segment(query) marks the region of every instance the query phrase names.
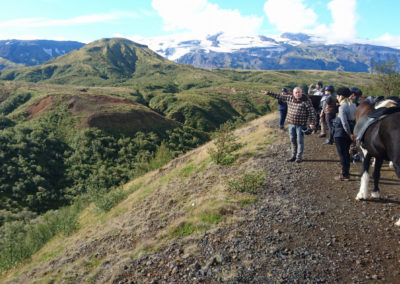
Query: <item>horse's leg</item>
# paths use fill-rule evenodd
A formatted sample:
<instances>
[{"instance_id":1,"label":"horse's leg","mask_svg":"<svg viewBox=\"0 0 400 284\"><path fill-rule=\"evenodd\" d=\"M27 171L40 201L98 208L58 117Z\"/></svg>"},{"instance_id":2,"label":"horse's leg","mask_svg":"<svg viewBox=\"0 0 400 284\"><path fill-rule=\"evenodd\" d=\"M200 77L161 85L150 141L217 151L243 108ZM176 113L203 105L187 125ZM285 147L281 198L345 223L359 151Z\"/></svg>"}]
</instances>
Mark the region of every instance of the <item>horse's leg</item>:
<instances>
[{"instance_id":1,"label":"horse's leg","mask_svg":"<svg viewBox=\"0 0 400 284\"><path fill-rule=\"evenodd\" d=\"M356 197L356 200L359 200L366 199L368 194L368 193L369 173L368 173L370 165L371 156L367 151L363 149L364 157L362 169L361 174L361 178L360 189Z\"/></svg>"},{"instance_id":2,"label":"horse's leg","mask_svg":"<svg viewBox=\"0 0 400 284\"><path fill-rule=\"evenodd\" d=\"M398 162L393 162L393 166L398 177L400 180L400 161Z\"/></svg>"},{"instance_id":3,"label":"horse's leg","mask_svg":"<svg viewBox=\"0 0 400 284\"><path fill-rule=\"evenodd\" d=\"M375 166L373 174L374 182L374 188L372 192L371 191L371 196L374 198L380 198L380 193L378 185L379 183L380 175L380 171L383 163L383 159L381 159L375 158Z\"/></svg>"},{"instance_id":4,"label":"horse's leg","mask_svg":"<svg viewBox=\"0 0 400 284\"><path fill-rule=\"evenodd\" d=\"M392 168L393 170L394 166L394 165L392 161L389 161L389 168Z\"/></svg>"}]
</instances>

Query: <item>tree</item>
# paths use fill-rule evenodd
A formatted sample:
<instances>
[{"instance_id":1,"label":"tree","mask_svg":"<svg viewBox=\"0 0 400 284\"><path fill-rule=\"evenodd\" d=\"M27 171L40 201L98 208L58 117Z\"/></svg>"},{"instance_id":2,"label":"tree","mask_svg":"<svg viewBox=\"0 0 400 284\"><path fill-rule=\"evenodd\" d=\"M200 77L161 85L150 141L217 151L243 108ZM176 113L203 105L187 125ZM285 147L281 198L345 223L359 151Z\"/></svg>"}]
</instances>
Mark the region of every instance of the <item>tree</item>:
<instances>
[{"instance_id":1,"label":"tree","mask_svg":"<svg viewBox=\"0 0 400 284\"><path fill-rule=\"evenodd\" d=\"M383 91L385 96L399 96L400 92L400 74L396 71L395 66L395 60L393 59L380 64L374 62L374 69L376 73L375 80L376 85Z\"/></svg>"}]
</instances>

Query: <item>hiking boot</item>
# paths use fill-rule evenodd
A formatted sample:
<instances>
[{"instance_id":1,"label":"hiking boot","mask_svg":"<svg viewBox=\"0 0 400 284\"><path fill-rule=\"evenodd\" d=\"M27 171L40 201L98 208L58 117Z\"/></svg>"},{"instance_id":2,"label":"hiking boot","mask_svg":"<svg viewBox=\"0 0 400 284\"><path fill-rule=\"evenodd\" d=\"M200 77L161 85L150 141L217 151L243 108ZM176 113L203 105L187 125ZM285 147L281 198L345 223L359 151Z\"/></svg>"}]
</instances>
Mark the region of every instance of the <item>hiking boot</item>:
<instances>
[{"instance_id":1,"label":"hiking boot","mask_svg":"<svg viewBox=\"0 0 400 284\"><path fill-rule=\"evenodd\" d=\"M325 145L331 145L334 143L332 141L328 140L327 140L322 143Z\"/></svg>"},{"instance_id":2,"label":"hiking boot","mask_svg":"<svg viewBox=\"0 0 400 284\"><path fill-rule=\"evenodd\" d=\"M294 161L297 163L301 163L302 161L302 159L300 158L298 158Z\"/></svg>"},{"instance_id":3,"label":"hiking boot","mask_svg":"<svg viewBox=\"0 0 400 284\"><path fill-rule=\"evenodd\" d=\"M322 133L317 136L320 138L326 137L326 134L324 133Z\"/></svg>"},{"instance_id":4,"label":"hiking boot","mask_svg":"<svg viewBox=\"0 0 400 284\"><path fill-rule=\"evenodd\" d=\"M296 159L296 157L290 157L292 158L285 160L288 162L294 162Z\"/></svg>"},{"instance_id":5,"label":"hiking boot","mask_svg":"<svg viewBox=\"0 0 400 284\"><path fill-rule=\"evenodd\" d=\"M279 129L283 130L284 128L284 126L279 126Z\"/></svg>"},{"instance_id":6,"label":"hiking boot","mask_svg":"<svg viewBox=\"0 0 400 284\"><path fill-rule=\"evenodd\" d=\"M351 177L340 174L339 176L335 177L335 180L344 181L348 181L351 179L349 178Z\"/></svg>"}]
</instances>

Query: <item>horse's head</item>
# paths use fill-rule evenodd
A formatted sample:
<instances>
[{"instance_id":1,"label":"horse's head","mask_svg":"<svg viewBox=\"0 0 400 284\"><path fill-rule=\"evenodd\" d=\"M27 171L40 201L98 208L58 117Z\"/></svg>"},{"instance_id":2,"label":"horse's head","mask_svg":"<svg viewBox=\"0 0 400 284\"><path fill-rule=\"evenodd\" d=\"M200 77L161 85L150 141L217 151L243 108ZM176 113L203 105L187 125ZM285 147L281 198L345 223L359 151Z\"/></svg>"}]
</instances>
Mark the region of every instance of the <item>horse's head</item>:
<instances>
[{"instance_id":1,"label":"horse's head","mask_svg":"<svg viewBox=\"0 0 400 284\"><path fill-rule=\"evenodd\" d=\"M374 106L373 104L368 101L370 100L364 100L364 101L360 103L356 110L355 114L355 118L356 122L362 117L369 114L370 113L374 110Z\"/></svg>"}]
</instances>

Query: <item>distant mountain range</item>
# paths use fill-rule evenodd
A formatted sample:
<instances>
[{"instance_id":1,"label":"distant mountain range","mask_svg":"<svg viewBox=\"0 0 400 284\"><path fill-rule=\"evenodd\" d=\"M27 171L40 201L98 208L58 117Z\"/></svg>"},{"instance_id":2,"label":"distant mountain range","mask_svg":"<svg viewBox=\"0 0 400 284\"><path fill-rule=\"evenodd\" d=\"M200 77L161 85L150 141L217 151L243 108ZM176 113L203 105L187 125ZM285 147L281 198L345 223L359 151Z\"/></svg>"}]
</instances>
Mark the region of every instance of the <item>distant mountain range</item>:
<instances>
[{"instance_id":1,"label":"distant mountain range","mask_svg":"<svg viewBox=\"0 0 400 284\"><path fill-rule=\"evenodd\" d=\"M84 43L72 41L35 40L0 40L0 69L13 68L25 66L30 66L39 65L57 56L66 54L73 50L78 49L85 45Z\"/></svg>"},{"instance_id":2,"label":"distant mountain range","mask_svg":"<svg viewBox=\"0 0 400 284\"><path fill-rule=\"evenodd\" d=\"M374 62L382 63L388 60L395 60L396 69L400 70L400 49L364 44L326 44L323 39L303 34L284 33L278 37L250 36L231 37L222 33L200 39L180 38L182 39L170 38L153 39L144 43L161 55L179 63L190 64L196 67L213 69L218 68L258 69L265 70L295 69L332 70L358 72L373 72Z\"/></svg>"},{"instance_id":3,"label":"distant mountain range","mask_svg":"<svg viewBox=\"0 0 400 284\"><path fill-rule=\"evenodd\" d=\"M400 71L400 49L364 44L326 44L322 39L303 34L284 33L278 37L254 36L242 36L232 37L222 33L202 38L196 38L181 36L147 39L140 42L163 57L178 63L187 64L206 69L225 68L271 70L293 69L312 70L332 70L358 72L372 72L375 62L381 63L390 60L394 60L396 68ZM73 50L83 47L84 43L69 41L61 41L39 40L32 41L14 40L2 40L0 44L0 69L12 69L25 66L39 65L57 56L66 54Z\"/></svg>"}]
</instances>

